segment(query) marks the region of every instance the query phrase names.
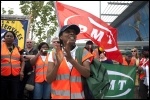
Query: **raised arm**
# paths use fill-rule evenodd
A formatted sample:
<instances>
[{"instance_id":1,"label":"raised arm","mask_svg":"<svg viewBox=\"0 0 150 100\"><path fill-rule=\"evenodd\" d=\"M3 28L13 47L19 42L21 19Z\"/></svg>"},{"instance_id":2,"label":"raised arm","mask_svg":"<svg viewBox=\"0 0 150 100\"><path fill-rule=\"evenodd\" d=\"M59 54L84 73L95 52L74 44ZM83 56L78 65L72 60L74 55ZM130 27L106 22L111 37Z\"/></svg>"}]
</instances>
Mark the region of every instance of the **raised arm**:
<instances>
[{"instance_id":1,"label":"raised arm","mask_svg":"<svg viewBox=\"0 0 150 100\"><path fill-rule=\"evenodd\" d=\"M53 56L52 52L50 53L48 60L50 62L48 63L48 70L47 70L47 75L46 78L47 78L47 81L48 83L51 83L52 81L55 80L57 74L57 72L61 62L63 60L62 52L58 52L54 54L55 55L55 57ZM56 58L56 59L55 59ZM54 59L55 59L55 60Z\"/></svg>"}]
</instances>

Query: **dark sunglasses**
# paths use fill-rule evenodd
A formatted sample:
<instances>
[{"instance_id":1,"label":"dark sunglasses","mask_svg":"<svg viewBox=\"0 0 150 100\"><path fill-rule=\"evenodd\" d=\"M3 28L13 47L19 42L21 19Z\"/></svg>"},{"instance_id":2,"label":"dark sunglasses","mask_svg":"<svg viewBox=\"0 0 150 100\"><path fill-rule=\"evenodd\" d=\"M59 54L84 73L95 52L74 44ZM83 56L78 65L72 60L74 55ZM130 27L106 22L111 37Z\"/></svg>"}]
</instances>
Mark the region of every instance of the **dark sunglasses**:
<instances>
[{"instance_id":1,"label":"dark sunglasses","mask_svg":"<svg viewBox=\"0 0 150 100\"><path fill-rule=\"evenodd\" d=\"M61 43L58 41L53 41L53 43Z\"/></svg>"},{"instance_id":2,"label":"dark sunglasses","mask_svg":"<svg viewBox=\"0 0 150 100\"><path fill-rule=\"evenodd\" d=\"M136 52L136 50L132 51L130 52Z\"/></svg>"},{"instance_id":3,"label":"dark sunglasses","mask_svg":"<svg viewBox=\"0 0 150 100\"><path fill-rule=\"evenodd\" d=\"M28 43L33 43L31 42L25 42Z\"/></svg>"}]
</instances>

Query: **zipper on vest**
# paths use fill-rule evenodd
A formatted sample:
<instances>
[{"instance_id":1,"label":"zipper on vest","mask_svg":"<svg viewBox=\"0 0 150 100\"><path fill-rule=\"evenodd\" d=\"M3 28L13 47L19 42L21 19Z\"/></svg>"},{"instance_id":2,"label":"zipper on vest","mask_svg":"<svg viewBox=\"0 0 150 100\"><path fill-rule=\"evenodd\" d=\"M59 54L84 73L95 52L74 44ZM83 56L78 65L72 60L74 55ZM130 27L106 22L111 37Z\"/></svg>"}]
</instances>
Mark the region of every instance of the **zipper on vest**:
<instances>
[{"instance_id":1,"label":"zipper on vest","mask_svg":"<svg viewBox=\"0 0 150 100\"><path fill-rule=\"evenodd\" d=\"M45 82L44 72L44 68L45 64L43 67L43 78Z\"/></svg>"},{"instance_id":2,"label":"zipper on vest","mask_svg":"<svg viewBox=\"0 0 150 100\"><path fill-rule=\"evenodd\" d=\"M11 58L12 52L10 52L10 62L9 62L11 66L11 76L12 74L12 67Z\"/></svg>"},{"instance_id":3,"label":"zipper on vest","mask_svg":"<svg viewBox=\"0 0 150 100\"><path fill-rule=\"evenodd\" d=\"M70 71L69 81L70 85L70 100L71 98L71 74L73 67L73 65Z\"/></svg>"}]
</instances>

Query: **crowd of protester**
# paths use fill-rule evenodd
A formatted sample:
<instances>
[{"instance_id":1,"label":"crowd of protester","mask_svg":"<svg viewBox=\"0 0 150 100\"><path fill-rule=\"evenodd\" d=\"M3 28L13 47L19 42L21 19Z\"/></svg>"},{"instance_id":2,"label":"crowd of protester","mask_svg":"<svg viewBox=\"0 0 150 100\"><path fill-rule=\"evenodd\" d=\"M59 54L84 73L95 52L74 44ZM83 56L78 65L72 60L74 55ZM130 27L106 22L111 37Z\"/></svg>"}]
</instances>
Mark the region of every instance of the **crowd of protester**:
<instances>
[{"instance_id":1,"label":"crowd of protester","mask_svg":"<svg viewBox=\"0 0 150 100\"><path fill-rule=\"evenodd\" d=\"M25 45L25 50L13 44L16 37L15 33L12 31L6 31L3 37L5 39L1 43L1 89L0 91L1 99L61 99L69 99L71 94L72 99L83 99L84 95L82 94L83 90L81 81L78 81L82 78L79 76L90 77L90 64L93 58L98 60L103 63L114 64L117 63L108 58L104 49L100 47L94 47L94 43L91 41L87 41L85 45L82 57L83 64L81 65L76 61L75 56L75 52L78 47L76 43L76 37L80 32L80 28L76 25L66 25L61 28L59 33L59 37L55 37L51 40L53 48L49 53L48 50L50 49L48 44L46 42L42 42L35 48L34 43L31 39L27 39ZM137 68L136 72L135 87L135 99L147 99L149 96L149 84L147 84L147 75L146 77L147 65L149 69L149 46L144 46L140 55L137 48L131 48L131 50L125 52L125 55L123 55L123 62L118 64L124 65L125 67L136 66ZM26 83L29 78L32 71L35 71L35 86L33 91L28 91L25 87ZM72 87L71 92L68 92L70 86Z\"/></svg>"}]
</instances>

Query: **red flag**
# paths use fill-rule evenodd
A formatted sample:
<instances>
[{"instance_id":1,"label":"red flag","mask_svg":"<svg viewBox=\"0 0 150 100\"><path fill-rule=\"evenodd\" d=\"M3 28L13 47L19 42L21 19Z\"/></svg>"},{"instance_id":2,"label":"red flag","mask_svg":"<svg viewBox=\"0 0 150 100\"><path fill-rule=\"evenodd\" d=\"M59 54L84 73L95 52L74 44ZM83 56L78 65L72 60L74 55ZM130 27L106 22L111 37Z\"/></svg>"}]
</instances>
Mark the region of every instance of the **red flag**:
<instances>
[{"instance_id":1,"label":"red flag","mask_svg":"<svg viewBox=\"0 0 150 100\"><path fill-rule=\"evenodd\" d=\"M109 25L101 20L101 19L85 11L78 8L73 7L68 5L63 4L57 1L56 2L56 7L57 15L60 26L61 28L64 25L71 24L75 24L79 26L81 31L79 35L78 34L77 39L91 39L95 44L99 46L105 50L106 54L107 57L113 60L115 60L121 63L122 63L122 54L120 52L118 48L117 39L117 29L114 28Z\"/></svg>"}]
</instances>

